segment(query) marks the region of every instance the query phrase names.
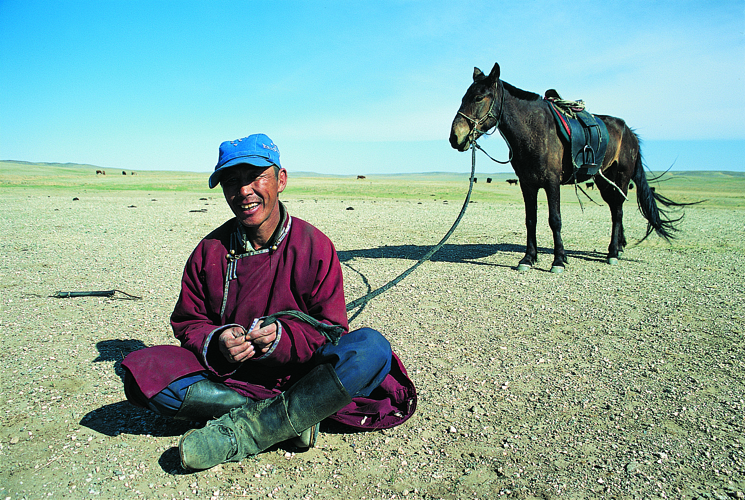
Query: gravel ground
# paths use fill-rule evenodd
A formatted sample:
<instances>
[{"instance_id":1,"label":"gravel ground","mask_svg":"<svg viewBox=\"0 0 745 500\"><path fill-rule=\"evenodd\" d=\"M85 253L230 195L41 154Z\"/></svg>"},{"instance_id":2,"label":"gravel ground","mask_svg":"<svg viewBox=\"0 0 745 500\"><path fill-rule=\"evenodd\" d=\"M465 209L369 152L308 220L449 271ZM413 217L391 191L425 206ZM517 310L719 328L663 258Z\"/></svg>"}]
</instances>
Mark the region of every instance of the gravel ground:
<instances>
[{"instance_id":1,"label":"gravel ground","mask_svg":"<svg viewBox=\"0 0 745 500\"><path fill-rule=\"evenodd\" d=\"M173 343L168 323L186 257L201 237L229 216L222 199L170 193L44 194L20 189L4 190L0 229L0 338L0 498L192 498L424 498L745 498L745 393L744 324L745 227L742 209L711 209L703 205L687 209L680 238L671 246L656 237L626 251L617 267L603 262L611 226L607 206L564 206L564 235L570 261L564 275L549 274L551 242L544 202L539 209L539 265L526 274L514 271L525 247L522 203L471 203L463 221L445 247L400 284L349 315L354 327L371 326L385 333L404 362L419 391L418 412L401 427L375 433L352 433L324 424L319 447L303 453L284 443L254 458L196 473L181 471L175 446L186 427L130 406L123 397L120 362L128 352L154 344ZM348 302L378 287L404 271L446 232L460 209L459 201L340 201L286 199L290 212L315 224L335 241L344 269ZM113 289L143 297L50 298L57 291ZM626 228L631 241L643 234L645 223L631 202L626 209Z\"/></svg>"}]
</instances>

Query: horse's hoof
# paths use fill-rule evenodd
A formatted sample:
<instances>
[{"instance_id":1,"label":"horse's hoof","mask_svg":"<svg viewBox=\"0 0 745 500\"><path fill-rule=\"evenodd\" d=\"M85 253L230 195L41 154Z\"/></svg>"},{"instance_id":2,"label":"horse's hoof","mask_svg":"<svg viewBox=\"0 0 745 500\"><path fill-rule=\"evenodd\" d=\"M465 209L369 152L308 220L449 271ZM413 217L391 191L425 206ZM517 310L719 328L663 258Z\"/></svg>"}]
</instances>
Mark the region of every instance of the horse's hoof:
<instances>
[{"instance_id":1,"label":"horse's hoof","mask_svg":"<svg viewBox=\"0 0 745 500\"><path fill-rule=\"evenodd\" d=\"M618 259L616 258L611 258L613 257L609 258L608 259L608 264L614 266L618 264Z\"/></svg>"},{"instance_id":2,"label":"horse's hoof","mask_svg":"<svg viewBox=\"0 0 745 500\"><path fill-rule=\"evenodd\" d=\"M532 266L530 265L521 263L521 264L518 265L517 270L519 272L524 272L530 270Z\"/></svg>"},{"instance_id":3,"label":"horse's hoof","mask_svg":"<svg viewBox=\"0 0 745 500\"><path fill-rule=\"evenodd\" d=\"M550 272L556 274L560 274L564 272L564 268L563 266L559 266L553 265L550 271Z\"/></svg>"}]
</instances>

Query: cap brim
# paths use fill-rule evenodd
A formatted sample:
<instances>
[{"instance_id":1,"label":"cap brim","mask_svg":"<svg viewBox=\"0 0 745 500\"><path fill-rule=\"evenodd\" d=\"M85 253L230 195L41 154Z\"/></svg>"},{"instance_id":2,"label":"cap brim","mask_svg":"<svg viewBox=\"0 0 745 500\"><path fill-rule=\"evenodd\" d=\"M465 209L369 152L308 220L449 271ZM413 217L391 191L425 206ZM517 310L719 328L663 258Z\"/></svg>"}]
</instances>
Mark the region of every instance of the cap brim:
<instances>
[{"instance_id":1,"label":"cap brim","mask_svg":"<svg viewBox=\"0 0 745 500\"><path fill-rule=\"evenodd\" d=\"M230 160L216 169L210 177L208 183L210 190L219 184L221 175L223 174L225 170L238 165L254 166L260 168L266 168L275 164L263 157L253 156L242 156Z\"/></svg>"}]
</instances>

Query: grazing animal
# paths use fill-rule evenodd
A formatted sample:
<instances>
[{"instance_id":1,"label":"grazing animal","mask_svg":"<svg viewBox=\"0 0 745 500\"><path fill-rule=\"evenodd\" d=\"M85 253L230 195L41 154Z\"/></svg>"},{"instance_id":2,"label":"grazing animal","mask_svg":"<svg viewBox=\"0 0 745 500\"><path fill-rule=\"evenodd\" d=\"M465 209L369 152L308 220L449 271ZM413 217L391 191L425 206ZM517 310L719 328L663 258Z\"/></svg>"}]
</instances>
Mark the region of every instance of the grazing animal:
<instances>
[{"instance_id":1,"label":"grazing animal","mask_svg":"<svg viewBox=\"0 0 745 500\"><path fill-rule=\"evenodd\" d=\"M497 126L510 148L512 156L511 163L520 183L525 205L527 237L526 251L518 266L519 271L530 269L537 261L536 227L538 189L544 189L547 196L549 215L549 225L553 233L554 255L551 271L557 273L563 272L567 259L561 235L560 185L573 179L574 167L570 150L562 141L547 101L538 94L522 90L500 79L500 66L496 64L487 76L474 67L473 82L467 90L451 126L450 143L455 150L465 151L483 134ZM619 256L627 244L622 221L622 206L626 198L628 183L632 178L637 188L637 200L640 211L648 223L646 235L639 241L646 239L653 231L667 240L671 239L682 216L672 220L658 203L666 207L681 207L688 204L675 202L657 193L650 187L646 178L638 137L621 119L609 116L595 115L605 123L609 135L607 149L598 175L593 179L602 197L611 208L612 230L607 257L609 264L616 264Z\"/></svg>"},{"instance_id":2,"label":"grazing animal","mask_svg":"<svg viewBox=\"0 0 745 500\"><path fill-rule=\"evenodd\" d=\"M96 170L96 175L103 175L103 171L101 170Z\"/></svg>"},{"instance_id":3,"label":"grazing animal","mask_svg":"<svg viewBox=\"0 0 745 500\"><path fill-rule=\"evenodd\" d=\"M363 175L359 175L358 174L357 179L364 179L367 177Z\"/></svg>"},{"instance_id":4,"label":"grazing animal","mask_svg":"<svg viewBox=\"0 0 745 500\"><path fill-rule=\"evenodd\" d=\"M126 172L126 171L122 171L122 175L126 175L125 176L127 175Z\"/></svg>"},{"instance_id":5,"label":"grazing animal","mask_svg":"<svg viewBox=\"0 0 745 500\"><path fill-rule=\"evenodd\" d=\"M594 182L586 182L585 184L588 189L593 189L594 187Z\"/></svg>"},{"instance_id":6,"label":"grazing animal","mask_svg":"<svg viewBox=\"0 0 745 500\"><path fill-rule=\"evenodd\" d=\"M486 182L489 183L493 182L492 181L492 178L487 178Z\"/></svg>"},{"instance_id":7,"label":"grazing animal","mask_svg":"<svg viewBox=\"0 0 745 500\"><path fill-rule=\"evenodd\" d=\"M510 185L518 185L518 179L507 179L506 183L507 182Z\"/></svg>"}]
</instances>

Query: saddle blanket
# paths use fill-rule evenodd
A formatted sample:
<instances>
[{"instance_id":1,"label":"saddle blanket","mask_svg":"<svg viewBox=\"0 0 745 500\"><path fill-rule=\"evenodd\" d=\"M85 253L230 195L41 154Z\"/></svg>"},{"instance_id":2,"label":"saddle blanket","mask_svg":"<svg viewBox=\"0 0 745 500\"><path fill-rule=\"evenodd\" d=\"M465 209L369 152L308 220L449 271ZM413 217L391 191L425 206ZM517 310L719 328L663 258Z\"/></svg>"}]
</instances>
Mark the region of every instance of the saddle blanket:
<instances>
[{"instance_id":1,"label":"saddle blanket","mask_svg":"<svg viewBox=\"0 0 745 500\"><path fill-rule=\"evenodd\" d=\"M570 146L574 170L572 177L565 183L584 182L596 174L603 162L608 143L608 133L607 128L603 121L583 109L574 108L570 110L574 117L570 117L569 113L556 104L553 98L545 98L557 122L557 127L564 142Z\"/></svg>"}]
</instances>

